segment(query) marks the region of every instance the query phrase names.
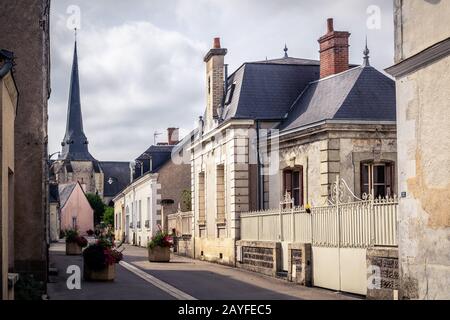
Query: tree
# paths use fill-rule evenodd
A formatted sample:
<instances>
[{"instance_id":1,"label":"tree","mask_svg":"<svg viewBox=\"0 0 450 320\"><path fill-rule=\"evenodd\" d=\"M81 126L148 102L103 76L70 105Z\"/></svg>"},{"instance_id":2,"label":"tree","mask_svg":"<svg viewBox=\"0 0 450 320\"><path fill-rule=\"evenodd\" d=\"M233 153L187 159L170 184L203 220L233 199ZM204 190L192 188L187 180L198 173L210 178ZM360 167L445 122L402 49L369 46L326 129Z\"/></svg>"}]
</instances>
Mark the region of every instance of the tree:
<instances>
[{"instance_id":1,"label":"tree","mask_svg":"<svg viewBox=\"0 0 450 320\"><path fill-rule=\"evenodd\" d=\"M102 221L107 225L112 225L114 228L114 208L109 206L106 206L104 212Z\"/></svg>"},{"instance_id":2,"label":"tree","mask_svg":"<svg viewBox=\"0 0 450 320\"><path fill-rule=\"evenodd\" d=\"M88 193L86 196L91 206L94 211L94 224L96 225L100 223L103 217L105 210L105 205L103 201L99 195L97 194Z\"/></svg>"}]
</instances>

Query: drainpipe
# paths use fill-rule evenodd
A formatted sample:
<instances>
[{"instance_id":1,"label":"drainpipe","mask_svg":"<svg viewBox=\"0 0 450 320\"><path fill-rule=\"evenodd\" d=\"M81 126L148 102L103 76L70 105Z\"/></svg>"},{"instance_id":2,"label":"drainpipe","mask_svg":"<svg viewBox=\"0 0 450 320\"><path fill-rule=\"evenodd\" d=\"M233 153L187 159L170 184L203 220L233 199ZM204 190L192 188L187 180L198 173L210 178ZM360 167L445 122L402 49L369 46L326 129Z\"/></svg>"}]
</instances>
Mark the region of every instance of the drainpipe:
<instances>
[{"instance_id":1,"label":"drainpipe","mask_svg":"<svg viewBox=\"0 0 450 320\"><path fill-rule=\"evenodd\" d=\"M263 198L261 195L262 188L261 171L260 149L260 137L259 132L260 128L260 124L259 120L256 120L256 125L257 145L256 144L257 152L257 202L258 210L262 210L262 205L261 205Z\"/></svg>"}]
</instances>

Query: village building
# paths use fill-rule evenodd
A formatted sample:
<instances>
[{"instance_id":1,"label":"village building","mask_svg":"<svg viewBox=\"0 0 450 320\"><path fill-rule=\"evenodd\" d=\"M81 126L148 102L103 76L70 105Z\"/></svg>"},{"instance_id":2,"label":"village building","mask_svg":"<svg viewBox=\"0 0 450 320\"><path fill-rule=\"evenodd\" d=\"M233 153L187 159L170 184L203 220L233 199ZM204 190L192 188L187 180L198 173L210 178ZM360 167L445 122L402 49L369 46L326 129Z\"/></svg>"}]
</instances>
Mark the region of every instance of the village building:
<instances>
[{"instance_id":1,"label":"village building","mask_svg":"<svg viewBox=\"0 0 450 320\"><path fill-rule=\"evenodd\" d=\"M62 150L57 160L53 161L51 167L51 180L57 183L62 184L74 182L79 182L85 192L99 195L107 205L111 205L111 199L131 181L131 164L128 162L108 161L102 162L93 157L89 151L88 146L89 142L83 128L83 120L81 108L77 44L75 40L71 75L66 130L64 138L61 144Z\"/></svg>"},{"instance_id":2,"label":"village building","mask_svg":"<svg viewBox=\"0 0 450 320\"><path fill-rule=\"evenodd\" d=\"M397 99L398 153L399 223L398 239L399 244L400 282L399 299L450 299L450 145L450 92L448 88L450 81L450 30L447 19L450 15L450 1L405 1L395 0L394 4L395 32L395 65L387 69L388 73L396 77Z\"/></svg>"},{"instance_id":3,"label":"village building","mask_svg":"<svg viewBox=\"0 0 450 320\"><path fill-rule=\"evenodd\" d=\"M10 270L21 275L31 275L37 280L43 283L41 289L45 291L46 287L48 264L48 166L47 151L48 135L47 127L48 111L47 105L51 90L50 85L50 39L49 30L50 8L50 0L1 2L0 7L1 16L0 23L0 47L13 52L17 63L14 67L14 76L19 94L18 103L16 110L14 128L14 149L9 150L14 153L14 192L9 194L14 196L14 223L10 223L10 244Z\"/></svg>"},{"instance_id":4,"label":"village building","mask_svg":"<svg viewBox=\"0 0 450 320\"><path fill-rule=\"evenodd\" d=\"M14 197L14 125L17 111L18 99L18 92L13 73L14 59L13 53L5 50L0 50L0 165L0 202L1 206L0 221L0 285L1 292L0 299L7 300L13 299L13 284L17 280L17 276L12 273L14 269Z\"/></svg>"},{"instance_id":5,"label":"village building","mask_svg":"<svg viewBox=\"0 0 450 320\"><path fill-rule=\"evenodd\" d=\"M78 230L79 234L85 236L87 235L87 231L94 230L94 211L90 205L85 193L79 182L74 182L76 183L59 184L58 188L60 207L60 230Z\"/></svg>"},{"instance_id":6,"label":"village building","mask_svg":"<svg viewBox=\"0 0 450 320\"><path fill-rule=\"evenodd\" d=\"M135 160L136 165L133 181L113 199L115 206L115 231L116 239L144 247L159 230L167 231L167 215L176 212L184 191L190 192L190 163L177 163L172 160L172 154L182 157L176 153L183 152L183 148L178 143L178 128L168 128L168 142L151 146Z\"/></svg>"},{"instance_id":7,"label":"village building","mask_svg":"<svg viewBox=\"0 0 450 320\"><path fill-rule=\"evenodd\" d=\"M395 192L396 164L395 93L394 82L370 65L368 48L364 51L363 65L350 65L349 60L349 32L334 31L333 20L329 18L327 33L319 39L320 49L320 61L290 57L286 46L284 58L245 63L229 76L224 61L227 50L221 47L219 38L215 38L213 48L205 55L206 73L206 109L192 138L191 151L193 212L195 217L193 242L195 258L233 265L236 261L235 242L240 239L240 213L278 207L287 191L293 197L296 206L301 206L308 202L316 206L325 204L330 193L330 187L338 175L344 179L355 196L361 197L366 193L374 193L378 196L392 196Z\"/></svg>"}]
</instances>

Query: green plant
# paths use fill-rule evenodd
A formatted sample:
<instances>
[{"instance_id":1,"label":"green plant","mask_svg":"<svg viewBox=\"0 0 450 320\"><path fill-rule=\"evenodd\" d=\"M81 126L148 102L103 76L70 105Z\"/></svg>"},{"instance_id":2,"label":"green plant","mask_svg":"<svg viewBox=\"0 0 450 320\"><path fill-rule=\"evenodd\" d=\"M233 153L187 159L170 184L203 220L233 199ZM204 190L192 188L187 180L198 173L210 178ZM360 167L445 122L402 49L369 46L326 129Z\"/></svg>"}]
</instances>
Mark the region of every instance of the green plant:
<instances>
[{"instance_id":1,"label":"green plant","mask_svg":"<svg viewBox=\"0 0 450 320\"><path fill-rule=\"evenodd\" d=\"M42 296L45 292L44 286L44 282L38 280L34 278L33 274L20 274L19 279L15 286L14 290L15 300L42 300Z\"/></svg>"},{"instance_id":2,"label":"green plant","mask_svg":"<svg viewBox=\"0 0 450 320\"><path fill-rule=\"evenodd\" d=\"M114 209L115 208L107 206L109 207L105 207L105 210L103 214L102 220L106 225L110 225L114 227Z\"/></svg>"},{"instance_id":3,"label":"green plant","mask_svg":"<svg viewBox=\"0 0 450 320\"><path fill-rule=\"evenodd\" d=\"M86 238L79 235L78 230L74 229L69 229L64 232L66 239L66 243L76 243L81 247L83 248L87 246L88 244L88 242Z\"/></svg>"},{"instance_id":4,"label":"green plant","mask_svg":"<svg viewBox=\"0 0 450 320\"><path fill-rule=\"evenodd\" d=\"M148 248L152 249L158 246L161 247L172 247L173 245L173 237L169 235L169 234L160 230L160 231L157 232L155 236L153 236L151 240L148 244Z\"/></svg>"},{"instance_id":5,"label":"green plant","mask_svg":"<svg viewBox=\"0 0 450 320\"><path fill-rule=\"evenodd\" d=\"M192 198L191 191L186 189L182 191L180 204L181 210L181 211L185 212L193 210L192 209Z\"/></svg>"},{"instance_id":6,"label":"green plant","mask_svg":"<svg viewBox=\"0 0 450 320\"><path fill-rule=\"evenodd\" d=\"M91 206L94 211L94 224L98 224L101 220L105 211L105 205L103 201L99 195L97 194L88 193L86 196Z\"/></svg>"}]
</instances>

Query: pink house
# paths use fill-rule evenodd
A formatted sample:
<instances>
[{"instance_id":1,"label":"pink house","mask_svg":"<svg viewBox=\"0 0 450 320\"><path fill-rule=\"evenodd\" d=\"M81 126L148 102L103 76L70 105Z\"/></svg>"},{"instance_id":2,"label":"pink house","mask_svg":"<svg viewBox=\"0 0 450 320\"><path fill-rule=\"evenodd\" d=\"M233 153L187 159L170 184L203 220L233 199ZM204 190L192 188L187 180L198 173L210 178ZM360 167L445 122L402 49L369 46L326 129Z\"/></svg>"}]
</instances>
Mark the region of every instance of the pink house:
<instances>
[{"instance_id":1,"label":"pink house","mask_svg":"<svg viewBox=\"0 0 450 320\"><path fill-rule=\"evenodd\" d=\"M61 230L77 228L81 235L86 235L88 229L94 230L94 211L91 207L80 184L78 183L59 184L60 212L60 216Z\"/></svg>"}]
</instances>

